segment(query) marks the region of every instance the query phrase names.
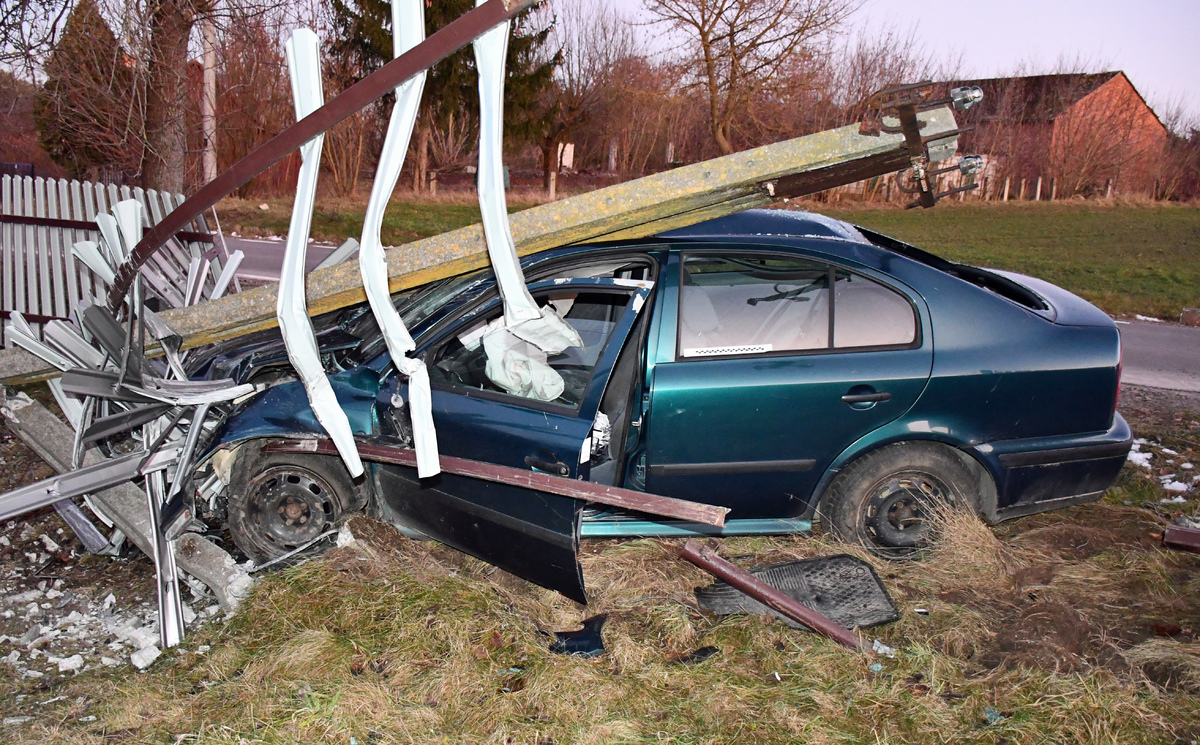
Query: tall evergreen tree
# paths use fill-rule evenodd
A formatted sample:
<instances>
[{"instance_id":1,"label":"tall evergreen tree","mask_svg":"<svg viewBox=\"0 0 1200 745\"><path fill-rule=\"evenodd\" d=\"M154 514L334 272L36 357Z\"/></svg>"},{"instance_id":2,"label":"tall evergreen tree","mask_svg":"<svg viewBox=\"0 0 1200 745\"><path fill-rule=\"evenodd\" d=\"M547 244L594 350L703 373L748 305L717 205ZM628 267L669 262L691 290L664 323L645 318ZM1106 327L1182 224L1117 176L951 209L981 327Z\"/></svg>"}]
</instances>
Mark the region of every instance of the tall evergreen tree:
<instances>
[{"instance_id":1,"label":"tall evergreen tree","mask_svg":"<svg viewBox=\"0 0 1200 745\"><path fill-rule=\"evenodd\" d=\"M69 16L64 29L45 65L46 78L35 105L35 117L42 146L54 160L76 177L96 178L100 166L118 169L130 177L138 172L141 158L141 137L140 92L133 62L123 50L102 16L94 0L79 0Z\"/></svg>"},{"instance_id":2,"label":"tall evergreen tree","mask_svg":"<svg viewBox=\"0 0 1200 745\"><path fill-rule=\"evenodd\" d=\"M505 124L506 137L517 144L531 141L539 135L544 117L542 91L553 82L553 72L561 57L544 51L553 23L540 23L536 6L513 22L506 59ZM425 179L429 144L433 128L442 129L478 119L478 97L473 50L468 46L434 66L427 75L415 138L414 186L420 188ZM330 41L333 54L353 55L364 77L392 59L391 10L388 0L329 0L335 37ZM431 35L474 7L474 0L428 0L425 10L426 34Z\"/></svg>"}]
</instances>

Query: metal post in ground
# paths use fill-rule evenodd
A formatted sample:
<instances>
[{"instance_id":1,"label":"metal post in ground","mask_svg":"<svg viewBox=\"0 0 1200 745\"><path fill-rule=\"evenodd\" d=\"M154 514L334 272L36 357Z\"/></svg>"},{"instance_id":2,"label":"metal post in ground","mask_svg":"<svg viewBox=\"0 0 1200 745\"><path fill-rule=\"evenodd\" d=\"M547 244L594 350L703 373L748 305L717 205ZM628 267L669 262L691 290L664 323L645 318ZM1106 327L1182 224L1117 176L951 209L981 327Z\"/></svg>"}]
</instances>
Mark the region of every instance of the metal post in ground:
<instances>
[{"instance_id":1,"label":"metal post in ground","mask_svg":"<svg viewBox=\"0 0 1200 745\"><path fill-rule=\"evenodd\" d=\"M1034 201L1040 201L1041 192L1042 184L1042 178L1040 175L1037 179L1034 197Z\"/></svg>"},{"instance_id":2,"label":"metal post in ground","mask_svg":"<svg viewBox=\"0 0 1200 745\"><path fill-rule=\"evenodd\" d=\"M1010 177L1005 177L1003 192L1003 201L1005 202L1009 201L1010 185Z\"/></svg>"}]
</instances>

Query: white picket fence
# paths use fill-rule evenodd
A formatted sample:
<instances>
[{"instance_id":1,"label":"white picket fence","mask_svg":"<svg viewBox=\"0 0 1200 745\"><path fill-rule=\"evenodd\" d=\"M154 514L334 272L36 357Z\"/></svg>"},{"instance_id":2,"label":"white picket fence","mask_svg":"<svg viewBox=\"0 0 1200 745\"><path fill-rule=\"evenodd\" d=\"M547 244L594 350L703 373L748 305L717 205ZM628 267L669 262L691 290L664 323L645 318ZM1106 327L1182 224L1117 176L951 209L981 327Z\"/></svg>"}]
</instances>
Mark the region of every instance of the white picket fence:
<instances>
[{"instance_id":1,"label":"white picket fence","mask_svg":"<svg viewBox=\"0 0 1200 745\"><path fill-rule=\"evenodd\" d=\"M67 319L83 303L94 303L108 292L104 282L72 254L72 246L79 241L100 241L95 219L97 213L107 213L119 201L134 199L142 204L146 229L159 222L185 199L183 195L108 184L4 175L0 180L0 343L11 347L11 341L5 337L4 322L12 311L19 311L36 330L52 319ZM165 306L185 306L189 268L195 256L208 263L203 296L215 284L228 257L221 242L210 233L203 215L159 250L141 270L150 296L157 296Z\"/></svg>"}]
</instances>

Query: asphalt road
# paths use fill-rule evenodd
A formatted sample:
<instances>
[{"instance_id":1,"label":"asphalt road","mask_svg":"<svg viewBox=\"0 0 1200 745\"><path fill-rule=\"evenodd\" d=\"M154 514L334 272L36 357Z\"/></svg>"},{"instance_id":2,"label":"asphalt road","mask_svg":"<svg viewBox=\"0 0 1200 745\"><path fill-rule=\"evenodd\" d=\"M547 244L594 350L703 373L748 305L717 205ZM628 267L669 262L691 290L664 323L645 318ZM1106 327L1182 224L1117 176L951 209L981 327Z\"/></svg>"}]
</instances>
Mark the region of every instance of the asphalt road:
<instances>
[{"instance_id":1,"label":"asphalt road","mask_svg":"<svg viewBox=\"0 0 1200 745\"><path fill-rule=\"evenodd\" d=\"M1123 349L1123 382L1136 385L1185 391L1200 392L1200 327L1190 327L1177 324L1134 321L1118 321Z\"/></svg>"},{"instance_id":2,"label":"asphalt road","mask_svg":"<svg viewBox=\"0 0 1200 745\"><path fill-rule=\"evenodd\" d=\"M1128 384L1185 391L1200 392L1200 328L1182 326L1177 324L1134 321L1117 321L1121 332L1124 360L1122 380ZM281 240L264 240L226 237L228 250L242 250L246 256L237 275L256 283L277 281L286 243ZM333 245L310 243L306 258L307 269L311 270L335 249Z\"/></svg>"}]
</instances>

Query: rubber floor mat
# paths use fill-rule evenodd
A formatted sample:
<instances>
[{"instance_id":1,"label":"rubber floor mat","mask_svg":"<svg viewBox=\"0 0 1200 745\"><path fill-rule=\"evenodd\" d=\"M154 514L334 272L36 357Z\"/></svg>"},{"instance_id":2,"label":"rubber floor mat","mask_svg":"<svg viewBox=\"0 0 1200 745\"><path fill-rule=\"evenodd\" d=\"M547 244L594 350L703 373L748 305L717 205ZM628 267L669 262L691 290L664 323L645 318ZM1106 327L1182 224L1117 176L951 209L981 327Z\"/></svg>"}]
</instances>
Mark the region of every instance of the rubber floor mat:
<instances>
[{"instance_id":1,"label":"rubber floor mat","mask_svg":"<svg viewBox=\"0 0 1200 745\"><path fill-rule=\"evenodd\" d=\"M899 619L899 611L871 564L852 556L843 554L784 563L751 569L751 573L768 584L813 610L848 628L864 628L893 622ZM797 630L806 627L780 614L746 595L723 581L718 580L711 585L694 590L700 608L722 615L741 613L775 616Z\"/></svg>"}]
</instances>

